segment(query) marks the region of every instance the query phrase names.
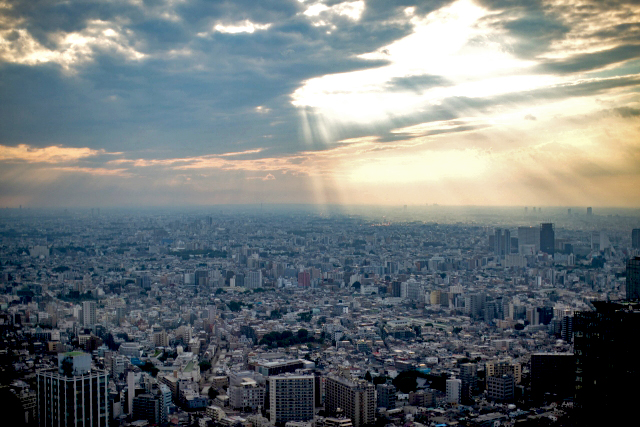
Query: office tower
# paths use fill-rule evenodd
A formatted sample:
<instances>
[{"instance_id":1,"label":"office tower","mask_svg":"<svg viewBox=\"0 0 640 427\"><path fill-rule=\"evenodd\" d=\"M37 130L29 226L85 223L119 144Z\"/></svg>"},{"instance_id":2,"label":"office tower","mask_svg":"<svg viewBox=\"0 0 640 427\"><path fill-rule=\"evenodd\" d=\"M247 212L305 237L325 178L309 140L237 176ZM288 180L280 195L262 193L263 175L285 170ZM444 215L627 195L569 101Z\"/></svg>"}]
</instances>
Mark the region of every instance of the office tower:
<instances>
[{"instance_id":1,"label":"office tower","mask_svg":"<svg viewBox=\"0 0 640 427\"><path fill-rule=\"evenodd\" d=\"M91 368L91 355L80 352L61 353L58 357L58 368L40 371L36 373L38 404L39 426L44 427L64 426L101 427L108 425L108 375L103 371L96 370Z\"/></svg>"},{"instance_id":2,"label":"office tower","mask_svg":"<svg viewBox=\"0 0 640 427\"><path fill-rule=\"evenodd\" d=\"M511 253L511 239L509 230L499 228L495 230L494 241L494 254L498 256L503 257Z\"/></svg>"},{"instance_id":3,"label":"office tower","mask_svg":"<svg viewBox=\"0 0 640 427\"><path fill-rule=\"evenodd\" d=\"M542 223L540 226L540 250L550 255L553 255L555 250L555 239L554 224L550 223Z\"/></svg>"},{"instance_id":4,"label":"office tower","mask_svg":"<svg viewBox=\"0 0 640 427\"><path fill-rule=\"evenodd\" d=\"M534 252L537 253L540 248L540 230L535 227L518 227L518 237L519 253L524 252L519 249L524 245L534 245L535 247Z\"/></svg>"},{"instance_id":5,"label":"office tower","mask_svg":"<svg viewBox=\"0 0 640 427\"><path fill-rule=\"evenodd\" d=\"M590 216L593 214L592 207L587 207L587 215Z\"/></svg>"},{"instance_id":6,"label":"office tower","mask_svg":"<svg viewBox=\"0 0 640 427\"><path fill-rule=\"evenodd\" d=\"M461 380L459 379L452 378L446 380L446 395L447 403L457 404L460 403L461 393Z\"/></svg>"},{"instance_id":7,"label":"office tower","mask_svg":"<svg viewBox=\"0 0 640 427\"><path fill-rule=\"evenodd\" d=\"M308 421L313 419L314 411L314 377L311 375L282 375L269 377L269 391L270 419L271 423L285 423L289 421Z\"/></svg>"},{"instance_id":8,"label":"office tower","mask_svg":"<svg viewBox=\"0 0 640 427\"><path fill-rule=\"evenodd\" d=\"M394 409L396 405L397 397L396 392L396 388L391 384L376 384L377 400L377 405L379 408Z\"/></svg>"},{"instance_id":9,"label":"office tower","mask_svg":"<svg viewBox=\"0 0 640 427\"><path fill-rule=\"evenodd\" d=\"M262 286L262 272L261 270L257 270L255 271L249 271L245 280L247 289L254 289L261 288Z\"/></svg>"},{"instance_id":10,"label":"office tower","mask_svg":"<svg viewBox=\"0 0 640 427\"><path fill-rule=\"evenodd\" d=\"M87 327L91 327L97 323L96 318L96 301L85 301L82 303L83 313L82 311L83 317L83 326Z\"/></svg>"},{"instance_id":11,"label":"office tower","mask_svg":"<svg viewBox=\"0 0 640 427\"><path fill-rule=\"evenodd\" d=\"M487 377L486 380L487 397L491 400L502 402L508 402L513 401L514 397L515 384L513 376L504 374L506 375L491 377Z\"/></svg>"},{"instance_id":12,"label":"office tower","mask_svg":"<svg viewBox=\"0 0 640 427\"><path fill-rule=\"evenodd\" d=\"M477 364L473 363L467 363L460 365L461 393L461 397L462 403L467 404L473 402L473 396L475 395L477 387Z\"/></svg>"},{"instance_id":13,"label":"office tower","mask_svg":"<svg viewBox=\"0 0 640 427\"><path fill-rule=\"evenodd\" d=\"M570 208L568 208L567 212L569 216L572 214L572 209Z\"/></svg>"},{"instance_id":14,"label":"office tower","mask_svg":"<svg viewBox=\"0 0 640 427\"><path fill-rule=\"evenodd\" d=\"M133 371L128 371L127 376L127 401L128 407L127 405L129 415L132 415L133 407L133 399L135 395L135 375Z\"/></svg>"},{"instance_id":15,"label":"office tower","mask_svg":"<svg viewBox=\"0 0 640 427\"><path fill-rule=\"evenodd\" d=\"M350 418L354 427L361 427L368 424L373 424L375 421L376 398L374 385L364 380L351 380L347 378L335 376L328 376L325 382L325 409L328 414L332 416L337 415L338 408L341 408L345 417Z\"/></svg>"},{"instance_id":16,"label":"office tower","mask_svg":"<svg viewBox=\"0 0 640 427\"><path fill-rule=\"evenodd\" d=\"M479 318L483 313L483 309L485 305L486 298L486 294L480 293L482 294L475 294L469 295L465 297L465 309L467 313L471 317L475 318Z\"/></svg>"},{"instance_id":17,"label":"office tower","mask_svg":"<svg viewBox=\"0 0 640 427\"><path fill-rule=\"evenodd\" d=\"M632 232L632 248L635 249L640 249L640 229L633 229Z\"/></svg>"},{"instance_id":18,"label":"office tower","mask_svg":"<svg viewBox=\"0 0 640 427\"><path fill-rule=\"evenodd\" d=\"M593 301L596 311L578 312L574 315L574 350L576 359L575 374L575 401L574 405L578 419L576 425L623 425L628 422L628 416L637 405L637 394L633 391L635 386L640 383L640 364L638 364L637 338L640 327L640 304L623 304L600 301Z\"/></svg>"},{"instance_id":19,"label":"office tower","mask_svg":"<svg viewBox=\"0 0 640 427\"><path fill-rule=\"evenodd\" d=\"M626 296L627 300L640 300L640 257L635 257L627 261L626 272Z\"/></svg>"},{"instance_id":20,"label":"office tower","mask_svg":"<svg viewBox=\"0 0 640 427\"><path fill-rule=\"evenodd\" d=\"M531 355L530 365L531 387L532 396L536 401L540 401L544 399L545 394L555 395L557 399L563 399L572 396L574 391L575 361L574 354L570 353L535 353Z\"/></svg>"}]
</instances>

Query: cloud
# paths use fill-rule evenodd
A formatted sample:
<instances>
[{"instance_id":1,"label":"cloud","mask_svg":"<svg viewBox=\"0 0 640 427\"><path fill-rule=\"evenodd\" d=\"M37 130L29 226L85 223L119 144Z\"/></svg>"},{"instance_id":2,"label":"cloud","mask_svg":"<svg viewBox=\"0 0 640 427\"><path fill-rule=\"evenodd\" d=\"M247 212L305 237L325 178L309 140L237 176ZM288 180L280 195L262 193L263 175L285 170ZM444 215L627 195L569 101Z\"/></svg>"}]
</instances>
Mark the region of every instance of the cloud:
<instances>
[{"instance_id":1,"label":"cloud","mask_svg":"<svg viewBox=\"0 0 640 427\"><path fill-rule=\"evenodd\" d=\"M227 34L232 34L247 33L251 34L258 30L266 30L270 28L272 24L270 23L264 24L260 24L254 23L248 20L243 20L245 21L225 25L221 24L216 24L214 27L214 31Z\"/></svg>"},{"instance_id":2,"label":"cloud","mask_svg":"<svg viewBox=\"0 0 640 427\"><path fill-rule=\"evenodd\" d=\"M0 162L15 162L38 163L64 163L73 162L90 157L106 153L106 150L96 150L86 147L77 148L58 146L52 146L41 148L32 147L26 144L21 144L15 147L0 145ZM120 153L110 153L114 155Z\"/></svg>"}]
</instances>

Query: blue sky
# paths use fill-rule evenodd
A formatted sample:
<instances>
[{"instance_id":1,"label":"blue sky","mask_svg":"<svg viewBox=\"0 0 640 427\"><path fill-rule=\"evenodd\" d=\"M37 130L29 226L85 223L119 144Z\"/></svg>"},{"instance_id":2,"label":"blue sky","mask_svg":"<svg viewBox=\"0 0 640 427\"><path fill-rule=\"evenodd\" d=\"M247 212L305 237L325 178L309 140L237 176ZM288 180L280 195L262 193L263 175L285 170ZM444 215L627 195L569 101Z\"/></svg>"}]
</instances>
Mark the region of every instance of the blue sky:
<instances>
[{"instance_id":1,"label":"blue sky","mask_svg":"<svg viewBox=\"0 0 640 427\"><path fill-rule=\"evenodd\" d=\"M551 0L547 1L214 1L160 0L72 1L0 1L0 206L75 206L196 205L226 203L417 204L640 206L640 6L636 2Z\"/></svg>"}]
</instances>

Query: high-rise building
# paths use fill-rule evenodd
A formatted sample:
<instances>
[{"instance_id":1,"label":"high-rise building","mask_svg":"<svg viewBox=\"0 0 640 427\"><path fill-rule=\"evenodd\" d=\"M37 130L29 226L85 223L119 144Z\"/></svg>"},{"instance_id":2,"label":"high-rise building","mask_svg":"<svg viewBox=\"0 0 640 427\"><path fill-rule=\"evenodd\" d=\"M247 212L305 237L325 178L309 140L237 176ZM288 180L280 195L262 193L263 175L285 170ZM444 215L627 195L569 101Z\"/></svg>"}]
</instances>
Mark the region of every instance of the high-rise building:
<instances>
[{"instance_id":1,"label":"high-rise building","mask_svg":"<svg viewBox=\"0 0 640 427\"><path fill-rule=\"evenodd\" d=\"M351 419L354 427L360 427L375 423L376 395L374 385L368 382L361 380L351 380L347 378L335 376L327 376L325 383L325 409L328 414L332 416L337 415L338 408L342 409L344 416Z\"/></svg>"},{"instance_id":2,"label":"high-rise building","mask_svg":"<svg viewBox=\"0 0 640 427\"><path fill-rule=\"evenodd\" d=\"M396 388L391 384L376 384L377 400L377 406L383 408L390 409L394 409L396 405L397 397L396 392Z\"/></svg>"},{"instance_id":3,"label":"high-rise building","mask_svg":"<svg viewBox=\"0 0 640 427\"><path fill-rule=\"evenodd\" d=\"M592 207L587 207L587 215L590 216L594 213L593 212Z\"/></svg>"},{"instance_id":4,"label":"high-rise building","mask_svg":"<svg viewBox=\"0 0 640 427\"><path fill-rule=\"evenodd\" d=\"M96 312L96 301L84 301L82 305L83 322L83 326L88 327L92 327L97 323Z\"/></svg>"},{"instance_id":5,"label":"high-rise building","mask_svg":"<svg viewBox=\"0 0 640 427\"><path fill-rule=\"evenodd\" d=\"M487 397L492 400L503 402L508 402L513 401L514 397L515 384L513 376L505 374L501 376L487 377L486 380Z\"/></svg>"},{"instance_id":6,"label":"high-rise building","mask_svg":"<svg viewBox=\"0 0 640 427\"><path fill-rule=\"evenodd\" d=\"M262 272L261 270L258 270L254 271L249 271L245 280L245 287L248 289L254 289L261 288L262 286Z\"/></svg>"},{"instance_id":7,"label":"high-rise building","mask_svg":"<svg viewBox=\"0 0 640 427\"><path fill-rule=\"evenodd\" d=\"M555 237L554 224L550 223L542 223L540 226L540 250L550 255L553 255L555 251Z\"/></svg>"},{"instance_id":8,"label":"high-rise building","mask_svg":"<svg viewBox=\"0 0 640 427\"><path fill-rule=\"evenodd\" d=\"M576 363L575 368L575 396L574 405L578 419L576 425L622 425L628 422L628 416L637 403L637 395L629 388L640 383L640 367L637 349L635 345L640 325L640 304L620 303L597 301L592 303L597 310L586 312L577 312L574 316L574 350Z\"/></svg>"},{"instance_id":9,"label":"high-rise building","mask_svg":"<svg viewBox=\"0 0 640 427\"><path fill-rule=\"evenodd\" d=\"M520 248L524 245L528 246L533 245L535 246L534 252L537 253L540 248L540 230L535 227L518 227L518 252L520 253L524 252Z\"/></svg>"},{"instance_id":10,"label":"high-rise building","mask_svg":"<svg viewBox=\"0 0 640 427\"><path fill-rule=\"evenodd\" d=\"M132 420L146 420L151 424L160 424L161 420L161 401L159 396L145 393L146 394L141 394L133 398L133 411Z\"/></svg>"},{"instance_id":11,"label":"high-rise building","mask_svg":"<svg viewBox=\"0 0 640 427\"><path fill-rule=\"evenodd\" d=\"M544 399L545 394L554 395L559 399L563 399L572 396L574 389L575 363L574 353L535 353L531 355L530 366L530 380L532 397L538 401Z\"/></svg>"},{"instance_id":12,"label":"high-rise building","mask_svg":"<svg viewBox=\"0 0 640 427\"><path fill-rule=\"evenodd\" d=\"M498 256L503 257L511 253L511 241L510 230L497 228L495 231L494 240L494 254Z\"/></svg>"},{"instance_id":13,"label":"high-rise building","mask_svg":"<svg viewBox=\"0 0 640 427\"><path fill-rule=\"evenodd\" d=\"M477 386L477 364L473 363L465 363L465 364L460 365L461 388L462 386L461 395L461 399L462 403L467 404L471 403L476 392Z\"/></svg>"},{"instance_id":14,"label":"high-rise building","mask_svg":"<svg viewBox=\"0 0 640 427\"><path fill-rule=\"evenodd\" d=\"M627 300L640 300L640 257L636 257L628 260L626 268L626 296Z\"/></svg>"},{"instance_id":15,"label":"high-rise building","mask_svg":"<svg viewBox=\"0 0 640 427\"><path fill-rule=\"evenodd\" d=\"M451 378L446 380L446 397L447 403L457 404L460 403L461 395L461 390L462 388L460 379Z\"/></svg>"},{"instance_id":16,"label":"high-rise building","mask_svg":"<svg viewBox=\"0 0 640 427\"><path fill-rule=\"evenodd\" d=\"M640 229L633 229L632 232L632 248L635 249L640 249Z\"/></svg>"},{"instance_id":17,"label":"high-rise building","mask_svg":"<svg viewBox=\"0 0 640 427\"><path fill-rule=\"evenodd\" d=\"M271 423L285 423L289 421L308 421L313 419L314 413L314 377L311 375L281 375L269 377L269 393L270 419Z\"/></svg>"},{"instance_id":18,"label":"high-rise building","mask_svg":"<svg viewBox=\"0 0 640 427\"><path fill-rule=\"evenodd\" d=\"M80 352L71 352L58 355L58 368L40 371L36 374L39 427L77 426L88 427L102 427L108 425L108 376L106 372L97 370L91 368L91 355Z\"/></svg>"}]
</instances>

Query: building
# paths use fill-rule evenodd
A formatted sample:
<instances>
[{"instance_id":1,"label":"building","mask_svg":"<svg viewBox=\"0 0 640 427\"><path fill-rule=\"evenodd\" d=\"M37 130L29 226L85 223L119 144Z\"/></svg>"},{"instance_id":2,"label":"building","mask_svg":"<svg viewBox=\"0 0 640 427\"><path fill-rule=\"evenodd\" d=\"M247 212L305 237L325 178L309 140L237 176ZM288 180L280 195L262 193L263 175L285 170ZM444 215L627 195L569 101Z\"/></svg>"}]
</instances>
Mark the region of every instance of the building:
<instances>
[{"instance_id":1,"label":"building","mask_svg":"<svg viewBox=\"0 0 640 427\"><path fill-rule=\"evenodd\" d=\"M38 418L40 427L67 426L98 427L107 426L109 417L108 404L108 375L103 371L96 370L91 368L91 355L80 352L61 353L58 357L58 368L40 371L36 373Z\"/></svg>"},{"instance_id":2,"label":"building","mask_svg":"<svg viewBox=\"0 0 640 427\"><path fill-rule=\"evenodd\" d=\"M632 232L632 248L635 249L640 249L640 229L633 229Z\"/></svg>"},{"instance_id":3,"label":"building","mask_svg":"<svg viewBox=\"0 0 640 427\"><path fill-rule=\"evenodd\" d=\"M251 408L251 410L256 410L264 406L265 392L264 386L260 386L252 377L241 377L231 385L228 387L228 393L230 406L234 409L240 409Z\"/></svg>"},{"instance_id":4,"label":"building","mask_svg":"<svg viewBox=\"0 0 640 427\"><path fill-rule=\"evenodd\" d=\"M262 272L261 270L257 270L255 271L249 271L246 278L245 283L246 288L249 289L254 289L261 288L262 286Z\"/></svg>"},{"instance_id":5,"label":"building","mask_svg":"<svg viewBox=\"0 0 640 427\"><path fill-rule=\"evenodd\" d=\"M638 354L635 344L640 326L640 304L594 301L595 311L577 312L574 316L575 390L574 405L578 418L576 425L623 425L628 422L628 415L637 404L637 395L629 389L640 382L640 366L637 362Z\"/></svg>"},{"instance_id":6,"label":"building","mask_svg":"<svg viewBox=\"0 0 640 427\"><path fill-rule=\"evenodd\" d=\"M353 380L343 377L331 375L326 378L325 385L325 409L328 414L332 416L336 416L339 408L343 410L343 415L347 418L351 419L354 427L361 427L375 422L376 396L374 385L364 380Z\"/></svg>"},{"instance_id":7,"label":"building","mask_svg":"<svg viewBox=\"0 0 640 427\"><path fill-rule=\"evenodd\" d=\"M542 400L547 393L551 396L555 395L556 397L561 399L573 396L574 387L575 365L574 353L535 353L531 355L530 368L530 375L531 393L533 398L538 401Z\"/></svg>"},{"instance_id":8,"label":"building","mask_svg":"<svg viewBox=\"0 0 640 427\"><path fill-rule=\"evenodd\" d=\"M534 252L537 253L540 248L540 230L535 227L518 227L518 243L519 249L518 251L521 255L523 252L520 248L523 246L534 245L535 249Z\"/></svg>"},{"instance_id":9,"label":"building","mask_svg":"<svg viewBox=\"0 0 640 427\"><path fill-rule=\"evenodd\" d=\"M447 403L457 404L460 403L461 397L461 391L462 387L460 379L451 378L446 380L446 399Z\"/></svg>"},{"instance_id":10,"label":"building","mask_svg":"<svg viewBox=\"0 0 640 427\"><path fill-rule=\"evenodd\" d=\"M92 327L97 323L96 310L96 301L84 301L82 304L83 326L88 327Z\"/></svg>"},{"instance_id":11,"label":"building","mask_svg":"<svg viewBox=\"0 0 640 427\"><path fill-rule=\"evenodd\" d=\"M486 377L500 377L504 375L512 375L516 384L520 384L522 376L522 366L518 363L512 363L508 361L493 361L489 362L486 362L485 367Z\"/></svg>"},{"instance_id":12,"label":"building","mask_svg":"<svg viewBox=\"0 0 640 427\"><path fill-rule=\"evenodd\" d=\"M640 257L636 257L628 260L626 268L626 296L627 300L640 300Z\"/></svg>"},{"instance_id":13,"label":"building","mask_svg":"<svg viewBox=\"0 0 640 427\"><path fill-rule=\"evenodd\" d=\"M397 397L396 392L396 388L391 384L376 384L377 400L377 407L382 408L390 409L394 409L396 406Z\"/></svg>"},{"instance_id":14,"label":"building","mask_svg":"<svg viewBox=\"0 0 640 427\"><path fill-rule=\"evenodd\" d=\"M514 397L515 382L513 376L509 375L501 375L503 376L487 377L486 382L487 397L491 400L502 402L508 402L513 401Z\"/></svg>"},{"instance_id":15,"label":"building","mask_svg":"<svg viewBox=\"0 0 640 427\"><path fill-rule=\"evenodd\" d=\"M550 223L542 223L540 226L540 250L550 255L553 255L555 251L555 237L554 224Z\"/></svg>"},{"instance_id":16,"label":"building","mask_svg":"<svg viewBox=\"0 0 640 427\"><path fill-rule=\"evenodd\" d=\"M497 228L495 231L494 242L494 253L496 256L503 257L511 253L511 241L510 230Z\"/></svg>"},{"instance_id":17,"label":"building","mask_svg":"<svg viewBox=\"0 0 640 427\"><path fill-rule=\"evenodd\" d=\"M158 396L145 393L146 394L141 394L133 398L133 405L132 420L146 420L151 424L160 424L161 420L161 402Z\"/></svg>"},{"instance_id":18,"label":"building","mask_svg":"<svg viewBox=\"0 0 640 427\"><path fill-rule=\"evenodd\" d=\"M289 421L308 421L313 419L314 411L314 377L310 375L281 375L269 377L269 396L270 418L271 423L285 423Z\"/></svg>"},{"instance_id":19,"label":"building","mask_svg":"<svg viewBox=\"0 0 640 427\"><path fill-rule=\"evenodd\" d=\"M460 365L461 393L461 401L466 404L467 404L473 401L473 397L476 393L477 389L477 365L474 363L467 363Z\"/></svg>"}]
</instances>

